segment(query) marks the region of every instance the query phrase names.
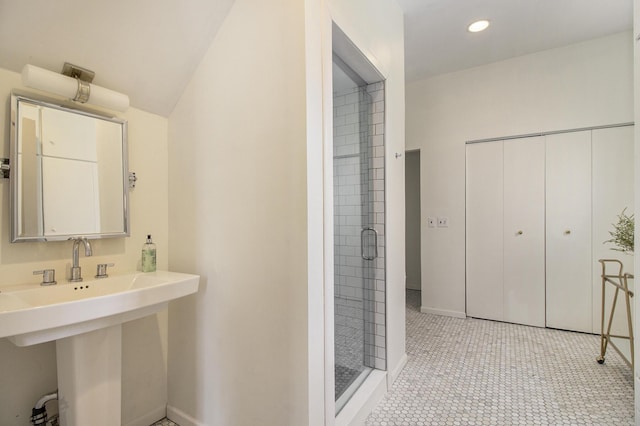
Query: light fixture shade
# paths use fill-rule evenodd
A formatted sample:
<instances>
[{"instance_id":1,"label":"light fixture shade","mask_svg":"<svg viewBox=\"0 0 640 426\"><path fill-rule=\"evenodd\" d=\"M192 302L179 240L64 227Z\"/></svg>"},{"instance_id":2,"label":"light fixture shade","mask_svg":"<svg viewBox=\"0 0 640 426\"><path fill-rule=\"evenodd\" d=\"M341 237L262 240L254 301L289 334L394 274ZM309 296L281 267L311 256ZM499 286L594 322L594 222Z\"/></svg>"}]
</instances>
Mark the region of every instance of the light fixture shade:
<instances>
[{"instance_id":1,"label":"light fixture shade","mask_svg":"<svg viewBox=\"0 0 640 426\"><path fill-rule=\"evenodd\" d=\"M49 92L71 99L77 98L79 87L77 79L28 64L23 67L22 74L22 84L28 87ZM88 83L90 88L90 94L87 103L119 111L125 111L129 106L129 96L118 92Z\"/></svg>"},{"instance_id":2,"label":"light fixture shade","mask_svg":"<svg viewBox=\"0 0 640 426\"><path fill-rule=\"evenodd\" d=\"M468 26L468 31L474 33L483 31L489 27L490 23L488 20L479 20L474 22Z\"/></svg>"}]
</instances>

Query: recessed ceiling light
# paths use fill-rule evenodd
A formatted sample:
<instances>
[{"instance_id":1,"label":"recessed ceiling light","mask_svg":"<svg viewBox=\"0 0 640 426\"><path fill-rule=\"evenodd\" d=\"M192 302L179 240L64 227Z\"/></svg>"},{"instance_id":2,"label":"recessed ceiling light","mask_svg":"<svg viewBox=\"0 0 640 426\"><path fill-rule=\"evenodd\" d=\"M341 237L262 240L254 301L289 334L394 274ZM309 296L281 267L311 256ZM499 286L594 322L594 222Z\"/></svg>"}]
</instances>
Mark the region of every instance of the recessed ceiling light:
<instances>
[{"instance_id":1,"label":"recessed ceiling light","mask_svg":"<svg viewBox=\"0 0 640 426\"><path fill-rule=\"evenodd\" d=\"M484 30L488 28L490 24L488 20L480 20L473 23L468 26L468 31L471 32L479 32Z\"/></svg>"}]
</instances>

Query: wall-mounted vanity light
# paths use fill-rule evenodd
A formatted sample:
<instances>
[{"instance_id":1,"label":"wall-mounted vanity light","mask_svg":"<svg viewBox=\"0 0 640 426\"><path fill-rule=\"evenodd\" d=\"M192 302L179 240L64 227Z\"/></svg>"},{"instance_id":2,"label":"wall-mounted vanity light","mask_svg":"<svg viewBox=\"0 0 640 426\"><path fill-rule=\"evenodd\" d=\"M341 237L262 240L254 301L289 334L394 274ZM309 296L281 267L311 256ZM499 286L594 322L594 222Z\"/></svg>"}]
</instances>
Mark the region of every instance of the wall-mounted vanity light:
<instances>
[{"instance_id":1,"label":"wall-mounted vanity light","mask_svg":"<svg viewBox=\"0 0 640 426\"><path fill-rule=\"evenodd\" d=\"M81 103L88 103L114 110L121 111L125 111L129 106L129 97L124 94L92 84L91 82L95 74L94 72L65 62L61 75L51 71L28 64L23 67L22 74L22 81L23 85L36 89L45 91L65 97Z\"/></svg>"}]
</instances>

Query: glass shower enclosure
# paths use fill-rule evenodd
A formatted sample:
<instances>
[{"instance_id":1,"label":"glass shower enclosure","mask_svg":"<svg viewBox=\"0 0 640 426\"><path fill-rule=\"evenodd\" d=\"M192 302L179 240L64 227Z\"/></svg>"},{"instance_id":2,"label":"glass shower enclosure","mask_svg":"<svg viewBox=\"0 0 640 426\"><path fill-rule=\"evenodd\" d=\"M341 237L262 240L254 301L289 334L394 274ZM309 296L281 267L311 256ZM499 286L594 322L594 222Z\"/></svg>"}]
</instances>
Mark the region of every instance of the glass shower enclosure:
<instances>
[{"instance_id":1,"label":"glass shower enclosure","mask_svg":"<svg viewBox=\"0 0 640 426\"><path fill-rule=\"evenodd\" d=\"M373 369L386 369L385 307L385 257L384 234L385 215L384 168L384 81L369 83L362 78L334 52L333 69L333 166L334 240L334 366L336 411L338 413Z\"/></svg>"}]
</instances>

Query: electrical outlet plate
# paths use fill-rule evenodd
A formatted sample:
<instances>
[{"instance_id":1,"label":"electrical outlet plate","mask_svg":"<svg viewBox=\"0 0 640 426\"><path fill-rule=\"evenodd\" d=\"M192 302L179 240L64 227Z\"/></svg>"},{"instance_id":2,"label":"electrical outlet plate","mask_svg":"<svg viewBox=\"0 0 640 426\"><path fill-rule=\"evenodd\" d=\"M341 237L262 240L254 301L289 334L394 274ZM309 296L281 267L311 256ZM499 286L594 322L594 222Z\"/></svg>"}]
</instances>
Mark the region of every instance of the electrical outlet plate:
<instances>
[{"instance_id":1,"label":"electrical outlet plate","mask_svg":"<svg viewBox=\"0 0 640 426\"><path fill-rule=\"evenodd\" d=\"M437 220L437 226L440 227L447 227L449 226L448 217L438 217Z\"/></svg>"}]
</instances>

